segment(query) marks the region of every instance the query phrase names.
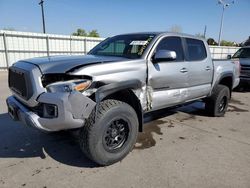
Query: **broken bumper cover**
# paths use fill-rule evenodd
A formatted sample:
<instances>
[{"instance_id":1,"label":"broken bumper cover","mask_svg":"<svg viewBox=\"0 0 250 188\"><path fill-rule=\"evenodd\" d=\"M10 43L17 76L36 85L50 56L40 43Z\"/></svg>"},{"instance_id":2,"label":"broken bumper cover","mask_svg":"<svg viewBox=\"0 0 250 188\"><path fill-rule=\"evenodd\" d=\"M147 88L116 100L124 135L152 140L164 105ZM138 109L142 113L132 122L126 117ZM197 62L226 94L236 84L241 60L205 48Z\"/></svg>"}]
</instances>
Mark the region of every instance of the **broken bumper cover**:
<instances>
[{"instance_id":1,"label":"broken bumper cover","mask_svg":"<svg viewBox=\"0 0 250 188\"><path fill-rule=\"evenodd\" d=\"M9 115L16 121L20 121L28 126L34 127L47 132L71 129L79 128L83 126L86 120L94 108L96 103L87 97L86 97L79 92L74 92L70 93L44 93L39 96L38 101L40 103L48 104L52 104L57 106L57 117L51 118L40 117L37 113L21 103L13 96L7 97L6 102L8 107Z\"/></svg>"}]
</instances>

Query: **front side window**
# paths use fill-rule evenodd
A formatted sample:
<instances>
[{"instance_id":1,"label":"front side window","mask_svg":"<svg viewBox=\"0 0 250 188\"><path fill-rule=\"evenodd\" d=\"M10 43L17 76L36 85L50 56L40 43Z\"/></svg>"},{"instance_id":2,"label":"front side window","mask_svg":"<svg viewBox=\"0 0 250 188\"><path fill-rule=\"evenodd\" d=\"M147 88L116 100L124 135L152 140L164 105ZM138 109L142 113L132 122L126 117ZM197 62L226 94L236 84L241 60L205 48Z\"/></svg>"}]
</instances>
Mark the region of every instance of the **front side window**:
<instances>
[{"instance_id":1,"label":"front side window","mask_svg":"<svg viewBox=\"0 0 250 188\"><path fill-rule=\"evenodd\" d=\"M140 58L144 53L146 49L152 40L155 36L154 34L132 34L130 35L120 35L107 39L99 44L91 50L88 54L93 55L110 56L127 57L125 58L135 59Z\"/></svg>"},{"instance_id":2,"label":"front side window","mask_svg":"<svg viewBox=\"0 0 250 188\"><path fill-rule=\"evenodd\" d=\"M162 39L158 45L156 49L156 51L161 50L167 50L176 52L176 56L177 56L175 61L184 61L184 54L182 44L181 38L179 37L167 37L163 39Z\"/></svg>"},{"instance_id":3,"label":"front side window","mask_svg":"<svg viewBox=\"0 0 250 188\"><path fill-rule=\"evenodd\" d=\"M250 58L250 48L242 48L238 50L233 56L233 58Z\"/></svg>"},{"instance_id":4,"label":"front side window","mask_svg":"<svg viewBox=\"0 0 250 188\"><path fill-rule=\"evenodd\" d=\"M205 59L207 56L206 49L204 44L203 41L195 39L192 39L186 38L187 52L188 53L187 56L187 60L190 61L197 61Z\"/></svg>"}]
</instances>

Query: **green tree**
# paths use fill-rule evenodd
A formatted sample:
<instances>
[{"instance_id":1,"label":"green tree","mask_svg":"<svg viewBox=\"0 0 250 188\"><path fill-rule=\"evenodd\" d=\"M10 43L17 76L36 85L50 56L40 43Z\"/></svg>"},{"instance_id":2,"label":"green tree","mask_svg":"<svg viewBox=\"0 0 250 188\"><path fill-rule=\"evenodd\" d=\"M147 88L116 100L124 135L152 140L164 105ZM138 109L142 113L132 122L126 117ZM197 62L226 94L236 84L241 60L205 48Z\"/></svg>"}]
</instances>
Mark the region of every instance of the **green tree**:
<instances>
[{"instance_id":1,"label":"green tree","mask_svg":"<svg viewBox=\"0 0 250 188\"><path fill-rule=\"evenodd\" d=\"M235 42L223 40L221 42L221 46L237 46L239 45Z\"/></svg>"},{"instance_id":2,"label":"green tree","mask_svg":"<svg viewBox=\"0 0 250 188\"><path fill-rule=\"evenodd\" d=\"M250 46L250 35L249 38L244 42L244 46Z\"/></svg>"},{"instance_id":3,"label":"green tree","mask_svg":"<svg viewBox=\"0 0 250 188\"><path fill-rule=\"evenodd\" d=\"M207 42L209 46L210 45L214 45L217 46L219 44L212 38L208 38Z\"/></svg>"},{"instance_id":4,"label":"green tree","mask_svg":"<svg viewBox=\"0 0 250 188\"><path fill-rule=\"evenodd\" d=\"M84 29L78 28L76 32L72 33L73 36L77 36L92 37L100 37L100 36L97 30L91 30L90 32L86 32Z\"/></svg>"},{"instance_id":5,"label":"green tree","mask_svg":"<svg viewBox=\"0 0 250 188\"><path fill-rule=\"evenodd\" d=\"M78 28L76 32L72 33L73 36L87 36L87 34L85 30L83 29Z\"/></svg>"},{"instance_id":6,"label":"green tree","mask_svg":"<svg viewBox=\"0 0 250 188\"><path fill-rule=\"evenodd\" d=\"M88 37L100 37L100 36L97 30L93 30L88 33Z\"/></svg>"}]
</instances>

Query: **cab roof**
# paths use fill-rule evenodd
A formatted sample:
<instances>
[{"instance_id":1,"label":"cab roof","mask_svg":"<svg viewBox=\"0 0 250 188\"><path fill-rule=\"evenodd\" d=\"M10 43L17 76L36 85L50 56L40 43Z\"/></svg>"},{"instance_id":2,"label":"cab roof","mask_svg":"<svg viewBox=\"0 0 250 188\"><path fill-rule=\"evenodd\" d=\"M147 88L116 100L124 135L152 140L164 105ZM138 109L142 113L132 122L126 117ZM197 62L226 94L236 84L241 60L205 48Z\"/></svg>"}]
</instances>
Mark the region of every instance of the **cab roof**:
<instances>
[{"instance_id":1,"label":"cab roof","mask_svg":"<svg viewBox=\"0 0 250 188\"><path fill-rule=\"evenodd\" d=\"M204 40L203 38L196 36L188 34L183 33L169 32L164 31L160 32L139 32L131 33L119 34L122 35L138 35L142 34L153 35L159 36L166 35L170 35L182 37L194 38L195 39Z\"/></svg>"}]
</instances>

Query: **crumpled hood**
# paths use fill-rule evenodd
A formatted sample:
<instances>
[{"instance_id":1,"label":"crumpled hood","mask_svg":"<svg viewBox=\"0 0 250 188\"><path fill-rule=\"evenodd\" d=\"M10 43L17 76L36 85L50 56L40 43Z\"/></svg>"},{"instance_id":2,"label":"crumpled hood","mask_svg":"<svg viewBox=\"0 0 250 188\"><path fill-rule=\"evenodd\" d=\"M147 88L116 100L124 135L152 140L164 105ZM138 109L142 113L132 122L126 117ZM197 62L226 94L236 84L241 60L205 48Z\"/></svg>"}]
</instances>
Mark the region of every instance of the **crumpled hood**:
<instances>
[{"instance_id":1,"label":"crumpled hood","mask_svg":"<svg viewBox=\"0 0 250 188\"><path fill-rule=\"evenodd\" d=\"M39 67L43 74L54 73L64 73L71 70L75 68L98 63L112 62L119 61L128 60L127 58L110 56L102 56L86 55L83 55L79 56L59 56L45 57L41 57L24 60L22 60L22 62L26 62L32 64L33 64Z\"/></svg>"}]
</instances>

